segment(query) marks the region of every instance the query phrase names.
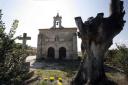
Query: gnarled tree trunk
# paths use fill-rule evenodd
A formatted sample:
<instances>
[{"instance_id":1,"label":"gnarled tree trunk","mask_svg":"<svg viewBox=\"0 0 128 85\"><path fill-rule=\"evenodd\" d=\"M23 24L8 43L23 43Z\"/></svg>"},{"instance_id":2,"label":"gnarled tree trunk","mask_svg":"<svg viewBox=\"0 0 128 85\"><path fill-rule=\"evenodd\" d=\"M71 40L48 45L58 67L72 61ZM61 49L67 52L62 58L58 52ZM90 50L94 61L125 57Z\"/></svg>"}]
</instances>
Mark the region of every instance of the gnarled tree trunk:
<instances>
[{"instance_id":1,"label":"gnarled tree trunk","mask_svg":"<svg viewBox=\"0 0 128 85\"><path fill-rule=\"evenodd\" d=\"M109 85L104 82L107 80L107 79L105 75L104 68L104 56L106 52L107 52L109 47L112 45L113 39L116 35L120 33L123 28L125 22L123 19L125 12L123 9L123 1L117 0L111 0L111 6L110 4L111 9L111 13L109 17L105 18L103 16L105 15L102 13L98 13L96 17L90 17L87 22L86 20L83 24L81 17L76 17L75 19L77 26L79 30L79 37L81 38L82 42L82 52L86 52L87 53L87 57L86 59L84 58L83 62L82 62L79 70L75 78L72 82L72 85L107 85Z\"/></svg>"}]
</instances>

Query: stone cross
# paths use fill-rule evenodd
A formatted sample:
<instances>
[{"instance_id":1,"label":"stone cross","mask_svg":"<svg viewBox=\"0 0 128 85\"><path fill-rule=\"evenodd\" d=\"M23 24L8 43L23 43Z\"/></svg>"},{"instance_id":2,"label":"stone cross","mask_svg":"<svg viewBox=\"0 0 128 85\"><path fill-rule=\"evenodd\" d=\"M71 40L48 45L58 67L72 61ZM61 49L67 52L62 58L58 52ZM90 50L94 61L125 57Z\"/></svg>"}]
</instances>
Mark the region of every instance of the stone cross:
<instances>
[{"instance_id":1,"label":"stone cross","mask_svg":"<svg viewBox=\"0 0 128 85\"><path fill-rule=\"evenodd\" d=\"M31 40L31 37L27 37L27 33L23 33L23 37L18 37L19 40L22 40L22 44L24 48L26 46L26 42L27 40Z\"/></svg>"}]
</instances>

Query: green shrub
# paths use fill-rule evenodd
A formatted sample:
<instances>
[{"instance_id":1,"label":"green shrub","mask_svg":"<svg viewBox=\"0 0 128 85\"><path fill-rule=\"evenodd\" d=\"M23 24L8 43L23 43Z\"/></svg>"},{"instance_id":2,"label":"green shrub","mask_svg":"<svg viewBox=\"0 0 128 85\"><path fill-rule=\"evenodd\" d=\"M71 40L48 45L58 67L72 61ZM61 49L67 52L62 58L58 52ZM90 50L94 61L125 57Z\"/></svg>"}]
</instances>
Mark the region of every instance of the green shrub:
<instances>
[{"instance_id":1,"label":"green shrub","mask_svg":"<svg viewBox=\"0 0 128 85\"><path fill-rule=\"evenodd\" d=\"M4 24L1 19L2 16L1 11L0 9L0 85L19 85L22 80L26 75L28 73L22 72L21 71L21 67L23 64L27 56L26 50L22 48L22 45L20 44L15 43L15 39L17 39L13 37L16 31L17 25L18 27L18 22L19 22L18 20L14 20L14 23L13 23L11 28L9 34L5 33L5 28Z\"/></svg>"},{"instance_id":2,"label":"green shrub","mask_svg":"<svg viewBox=\"0 0 128 85\"><path fill-rule=\"evenodd\" d=\"M128 74L128 49L124 44L122 45L117 45L117 49L111 50L109 50L109 51L106 58L106 63L110 65L120 69L120 70L124 70L123 71L127 76Z\"/></svg>"}]
</instances>

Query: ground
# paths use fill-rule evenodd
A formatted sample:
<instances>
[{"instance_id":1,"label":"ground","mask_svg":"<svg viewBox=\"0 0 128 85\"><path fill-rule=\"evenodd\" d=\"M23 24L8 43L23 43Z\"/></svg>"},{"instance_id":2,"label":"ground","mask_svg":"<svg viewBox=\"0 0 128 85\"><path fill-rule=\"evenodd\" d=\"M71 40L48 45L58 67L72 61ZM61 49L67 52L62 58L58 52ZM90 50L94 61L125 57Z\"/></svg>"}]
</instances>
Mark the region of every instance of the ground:
<instances>
[{"instance_id":1,"label":"ground","mask_svg":"<svg viewBox=\"0 0 128 85\"><path fill-rule=\"evenodd\" d=\"M35 77L39 77L34 81L33 81L27 85L50 85L48 82L51 82L50 81L51 76L53 79L52 83L54 83L59 79L57 78L62 78L62 82L63 80L62 84L65 85L69 85L70 82L72 78L75 74L77 71L79 67L80 61L74 60L76 61L62 61L52 60L48 61L44 60L36 62L35 63L36 56L31 56L27 57L26 61L29 62L30 62L30 70L33 71L34 71L34 75L33 78ZM117 85L126 85L128 84L128 80L126 79L125 75L116 69L109 66L106 66L105 64L105 69L107 77L109 77L109 78L117 83L119 84ZM56 85L57 84L50 84L52 85ZM49 84L43 84L45 83L47 82L47 83ZM43 81L45 80L46 82Z\"/></svg>"}]
</instances>

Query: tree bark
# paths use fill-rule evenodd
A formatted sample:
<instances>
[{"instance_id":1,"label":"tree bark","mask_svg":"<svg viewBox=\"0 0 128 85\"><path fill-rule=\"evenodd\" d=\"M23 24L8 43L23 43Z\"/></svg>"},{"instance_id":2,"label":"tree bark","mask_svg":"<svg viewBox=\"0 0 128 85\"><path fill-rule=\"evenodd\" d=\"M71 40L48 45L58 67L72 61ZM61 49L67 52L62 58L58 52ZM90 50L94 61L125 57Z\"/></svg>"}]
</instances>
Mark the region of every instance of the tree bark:
<instances>
[{"instance_id":1,"label":"tree bark","mask_svg":"<svg viewBox=\"0 0 128 85\"><path fill-rule=\"evenodd\" d=\"M125 13L123 9L123 1L117 0L111 0L111 13L109 17L105 18L103 18L104 13L98 13L96 17L90 17L87 22L86 20L83 24L81 17L76 17L75 19L77 26L79 30L79 37L81 38L82 42L81 46L83 55L85 51L87 54L87 58L84 57L84 58L81 64L78 72L76 76L72 82L71 81L71 85L110 85L108 82L107 78L105 74L104 67L104 56L106 52L107 52L109 47L112 45L113 39L116 35L120 33L123 28L125 22L123 19ZM115 85L113 84L111 84L111 85ZM85 56L84 54L83 56Z\"/></svg>"},{"instance_id":2,"label":"tree bark","mask_svg":"<svg viewBox=\"0 0 128 85\"><path fill-rule=\"evenodd\" d=\"M104 55L106 51L111 45L113 43L109 42L104 44L104 42L101 46L101 44L96 44L95 42L91 42L91 44L87 43L88 44L86 48L86 52L88 55L86 59L85 57L81 64L80 69L75 78L74 81L75 84L72 85L84 85L86 83L88 85L98 85L95 83L99 83L101 81L105 81L106 79L105 73L104 70L104 65L103 63L104 59Z\"/></svg>"}]
</instances>

